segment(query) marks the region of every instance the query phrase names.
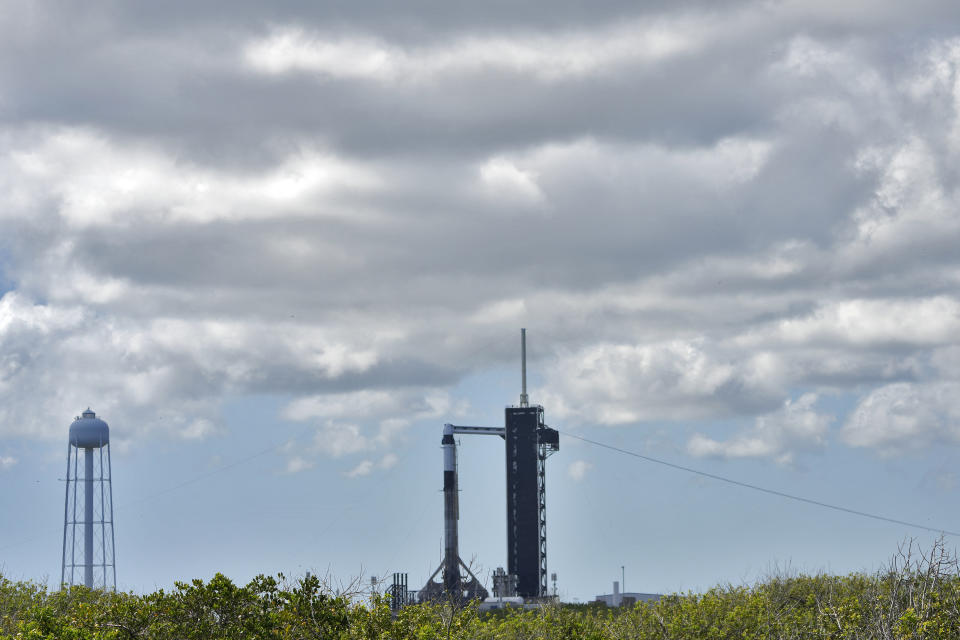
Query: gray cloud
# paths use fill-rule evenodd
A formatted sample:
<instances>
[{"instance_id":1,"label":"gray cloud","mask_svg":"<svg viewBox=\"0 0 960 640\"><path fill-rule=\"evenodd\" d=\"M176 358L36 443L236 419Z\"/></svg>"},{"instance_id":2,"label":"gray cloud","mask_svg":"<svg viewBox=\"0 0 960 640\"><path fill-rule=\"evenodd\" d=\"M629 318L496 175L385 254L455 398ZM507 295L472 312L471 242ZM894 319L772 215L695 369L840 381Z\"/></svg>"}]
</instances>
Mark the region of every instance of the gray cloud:
<instances>
[{"instance_id":1,"label":"gray cloud","mask_svg":"<svg viewBox=\"0 0 960 640\"><path fill-rule=\"evenodd\" d=\"M421 401L472 374L514 360L514 330L523 324L535 331L546 383L541 395L570 423L598 415L603 423L728 418L755 425L732 443L702 437L721 455L734 455L740 440L765 443L749 450L775 459L820 444L825 433L774 420L788 400L824 392L857 394L861 404L844 424L842 442L887 450L896 437L867 438L849 421L876 411L888 396L945 398L938 413L913 416L908 431L920 442L934 442L955 405L936 389L955 374L960 186L960 98L956 86L960 45L949 28L960 17L953 3L714 3L623 3L437 7L418 13L393 5L204 3L179 10L106 2L85 9L52 3L14 3L0 21L0 283L10 282L0 304L0 389L8 415L24 415L43 389L45 413L4 430L41 436L88 401L173 437L199 438L216 432L218 404L229 394L268 393L289 397L293 408L352 393L388 393L395 414L422 415ZM320 431L355 427L356 442L377 443L384 416L345 421L319 412L311 416ZM310 460L290 458L289 471L308 467ZM161 425L157 407L178 407Z\"/></svg>"}]
</instances>

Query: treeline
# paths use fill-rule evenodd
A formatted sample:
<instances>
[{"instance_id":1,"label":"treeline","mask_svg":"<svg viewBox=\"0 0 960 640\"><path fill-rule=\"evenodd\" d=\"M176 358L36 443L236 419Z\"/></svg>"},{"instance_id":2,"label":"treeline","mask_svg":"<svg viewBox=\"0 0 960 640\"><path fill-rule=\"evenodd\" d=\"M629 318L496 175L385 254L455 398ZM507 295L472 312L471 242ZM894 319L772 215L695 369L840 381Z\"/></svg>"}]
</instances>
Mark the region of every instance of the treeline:
<instances>
[{"instance_id":1,"label":"treeline","mask_svg":"<svg viewBox=\"0 0 960 640\"><path fill-rule=\"evenodd\" d=\"M296 581L260 576L243 587L218 574L208 582L178 583L173 590L141 595L86 590L50 591L36 583L11 581L0 577L0 637L23 639L154 639L158 640L265 639L514 639L786 639L960 639L960 580L956 559L940 542L927 554L918 554L907 544L885 570L872 575L828 576L775 576L753 586L722 586L701 594L673 595L620 610L593 605L548 605L537 610L479 613L475 606L421 605L406 607L394 618L384 596L361 599L349 590L337 592L310 574Z\"/></svg>"}]
</instances>

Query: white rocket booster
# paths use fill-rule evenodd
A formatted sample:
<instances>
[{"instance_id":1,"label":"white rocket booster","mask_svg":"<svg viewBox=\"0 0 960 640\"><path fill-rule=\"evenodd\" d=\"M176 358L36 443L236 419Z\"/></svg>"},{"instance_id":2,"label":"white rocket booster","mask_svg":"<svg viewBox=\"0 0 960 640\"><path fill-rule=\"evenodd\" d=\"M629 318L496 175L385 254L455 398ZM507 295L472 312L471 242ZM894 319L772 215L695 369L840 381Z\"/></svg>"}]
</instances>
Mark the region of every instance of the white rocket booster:
<instances>
[{"instance_id":1,"label":"white rocket booster","mask_svg":"<svg viewBox=\"0 0 960 640\"><path fill-rule=\"evenodd\" d=\"M458 539L458 520L459 516L456 447L453 424L445 424L442 440L444 463L444 562L443 581L446 590L451 593L456 592L460 586Z\"/></svg>"}]
</instances>

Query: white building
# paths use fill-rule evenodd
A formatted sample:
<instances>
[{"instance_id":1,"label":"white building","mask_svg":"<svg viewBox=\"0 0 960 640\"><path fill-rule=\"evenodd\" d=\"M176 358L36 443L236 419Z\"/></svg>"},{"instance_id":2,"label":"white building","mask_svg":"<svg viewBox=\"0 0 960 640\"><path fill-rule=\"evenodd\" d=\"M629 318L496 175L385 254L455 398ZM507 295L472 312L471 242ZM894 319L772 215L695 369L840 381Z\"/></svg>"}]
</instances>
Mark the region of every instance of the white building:
<instances>
[{"instance_id":1,"label":"white building","mask_svg":"<svg viewBox=\"0 0 960 640\"><path fill-rule=\"evenodd\" d=\"M631 606L637 602L656 602L661 596L661 594L656 594L632 592L620 592L620 585L619 581L613 581L613 593L600 595L596 596L595 601L603 602L609 607Z\"/></svg>"}]
</instances>

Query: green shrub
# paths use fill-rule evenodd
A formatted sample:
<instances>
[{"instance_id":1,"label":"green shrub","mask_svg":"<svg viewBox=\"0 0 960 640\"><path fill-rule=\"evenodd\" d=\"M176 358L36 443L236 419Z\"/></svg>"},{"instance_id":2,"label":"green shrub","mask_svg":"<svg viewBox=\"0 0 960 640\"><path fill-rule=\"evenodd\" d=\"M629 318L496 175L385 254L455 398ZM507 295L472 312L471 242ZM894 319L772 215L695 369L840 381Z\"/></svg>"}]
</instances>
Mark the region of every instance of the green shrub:
<instances>
[{"instance_id":1,"label":"green shrub","mask_svg":"<svg viewBox=\"0 0 960 640\"><path fill-rule=\"evenodd\" d=\"M428 604L409 606L394 617L384 596L361 602L347 594L337 594L311 574L290 584L284 576L258 576L242 587L219 573L208 581L177 582L173 590L140 595L75 588L51 592L37 583L11 581L0 575L0 638L76 640L272 640L331 639L354 640L502 640L525 639L562 640L667 640L851 639L942 640L960 638L960 577L956 560L939 541L929 553L917 553L910 544L902 547L886 569L873 575L825 576L774 576L753 586L722 586L700 594L691 593L665 596L658 601L613 610L597 605L551 605L528 611L513 609L482 614L472 605Z\"/></svg>"}]
</instances>

